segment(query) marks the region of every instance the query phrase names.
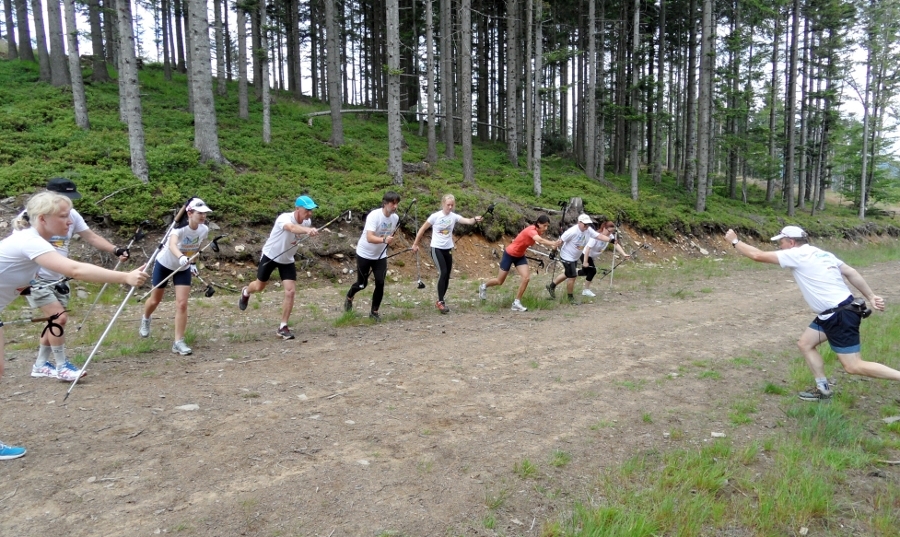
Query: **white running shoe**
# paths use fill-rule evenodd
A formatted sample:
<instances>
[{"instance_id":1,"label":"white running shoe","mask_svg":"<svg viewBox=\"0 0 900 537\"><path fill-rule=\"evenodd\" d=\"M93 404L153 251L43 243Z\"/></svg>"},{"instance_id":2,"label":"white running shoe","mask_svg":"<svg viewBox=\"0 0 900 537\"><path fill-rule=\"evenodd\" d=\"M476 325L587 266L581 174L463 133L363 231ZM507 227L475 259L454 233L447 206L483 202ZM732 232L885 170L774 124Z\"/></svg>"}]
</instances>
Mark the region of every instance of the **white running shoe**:
<instances>
[{"instance_id":1,"label":"white running shoe","mask_svg":"<svg viewBox=\"0 0 900 537\"><path fill-rule=\"evenodd\" d=\"M585 290L584 288L581 294L583 295L581 296L594 297L597 295L591 291L592 290L586 288Z\"/></svg>"},{"instance_id":2,"label":"white running shoe","mask_svg":"<svg viewBox=\"0 0 900 537\"><path fill-rule=\"evenodd\" d=\"M139 335L144 338L149 337L150 333L150 327L151 319L143 319L142 317L140 324Z\"/></svg>"},{"instance_id":3,"label":"white running shoe","mask_svg":"<svg viewBox=\"0 0 900 537\"><path fill-rule=\"evenodd\" d=\"M514 311L523 312L527 311L527 308L522 305L519 300L514 300L513 305L512 303L511 310Z\"/></svg>"},{"instance_id":4,"label":"white running shoe","mask_svg":"<svg viewBox=\"0 0 900 537\"><path fill-rule=\"evenodd\" d=\"M192 354L192 349L186 345L183 339L174 342L172 348L172 352L183 356Z\"/></svg>"},{"instance_id":5,"label":"white running shoe","mask_svg":"<svg viewBox=\"0 0 900 537\"><path fill-rule=\"evenodd\" d=\"M32 368L31 377L40 378L44 377L51 378L57 378L57 371L54 365L48 361L39 367L36 363Z\"/></svg>"},{"instance_id":6,"label":"white running shoe","mask_svg":"<svg viewBox=\"0 0 900 537\"><path fill-rule=\"evenodd\" d=\"M479 292L479 298L482 300L486 300L487 297L486 292L486 285L485 283L481 283L479 287L478 294Z\"/></svg>"},{"instance_id":7,"label":"white running shoe","mask_svg":"<svg viewBox=\"0 0 900 537\"><path fill-rule=\"evenodd\" d=\"M82 370L67 360L66 362L57 369L57 377L60 381L67 382L72 382L78 379L85 374Z\"/></svg>"}]
</instances>

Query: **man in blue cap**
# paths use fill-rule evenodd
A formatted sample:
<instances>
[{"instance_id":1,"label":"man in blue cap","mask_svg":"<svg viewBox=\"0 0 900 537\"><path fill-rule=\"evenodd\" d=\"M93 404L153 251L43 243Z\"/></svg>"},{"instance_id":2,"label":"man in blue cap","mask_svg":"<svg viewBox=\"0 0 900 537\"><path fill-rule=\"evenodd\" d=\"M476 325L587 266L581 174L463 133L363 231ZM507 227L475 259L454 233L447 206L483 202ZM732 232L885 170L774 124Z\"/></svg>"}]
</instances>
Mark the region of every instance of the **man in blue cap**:
<instances>
[{"instance_id":1,"label":"man in blue cap","mask_svg":"<svg viewBox=\"0 0 900 537\"><path fill-rule=\"evenodd\" d=\"M249 302L250 294L262 291L267 285L273 271L277 268L284 288L284 296L281 322L276 334L284 340L295 339L288 326L288 322L293 308L296 289L296 268L294 262L294 256L298 248L302 236L316 236L319 230L311 226L312 210L318 207L308 195L302 195L295 200L295 209L291 212L281 214L276 220L272 230L262 250L262 255L257 272L257 279L242 289L239 304L240 310L245 310Z\"/></svg>"}]
</instances>

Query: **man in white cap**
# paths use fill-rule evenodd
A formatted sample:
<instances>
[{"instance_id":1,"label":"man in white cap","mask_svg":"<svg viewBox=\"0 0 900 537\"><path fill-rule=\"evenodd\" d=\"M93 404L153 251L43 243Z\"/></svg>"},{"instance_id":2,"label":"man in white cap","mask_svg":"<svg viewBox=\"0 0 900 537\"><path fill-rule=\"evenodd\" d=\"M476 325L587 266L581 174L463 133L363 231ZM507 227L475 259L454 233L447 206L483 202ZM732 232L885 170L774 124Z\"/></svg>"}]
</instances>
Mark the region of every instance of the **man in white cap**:
<instances>
[{"instance_id":1,"label":"man in white cap","mask_svg":"<svg viewBox=\"0 0 900 537\"><path fill-rule=\"evenodd\" d=\"M804 401L817 401L830 399L833 393L825 373L823 360L816 348L827 339L846 372L855 375L900 381L900 372L882 364L862 360L859 328L863 318L869 315L864 305L858 306L845 282L844 278L857 289L876 310L884 311L885 306L883 298L874 294L860 273L830 253L809 245L807 233L798 226L788 226L770 240L778 242L780 250L769 252L762 251L739 240L735 232L729 228L725 237L739 253L755 261L774 264L790 269L806 302L817 315L800 337L798 345L815 378L816 386L798 395Z\"/></svg>"},{"instance_id":2,"label":"man in white cap","mask_svg":"<svg viewBox=\"0 0 900 537\"><path fill-rule=\"evenodd\" d=\"M275 334L285 340L289 340L295 337L287 325L293 308L296 290L296 268L294 262L294 258L302 237L318 235L318 230L310 225L312 212L317 206L309 196L303 194L295 200L295 209L291 212L281 214L276 220L269 237L262 249L262 256L258 267L256 280L242 289L238 304L240 310L245 310L249 302L250 294L264 290L274 270L278 269L284 291L281 323Z\"/></svg>"},{"instance_id":3,"label":"man in white cap","mask_svg":"<svg viewBox=\"0 0 900 537\"><path fill-rule=\"evenodd\" d=\"M45 316L59 315L54 322L65 328L68 318L66 311L68 304L70 288L63 280L63 275L41 266L34 281L32 293L26 297L31 308L40 309ZM80 369L69 361L66 355L64 334L56 336L48 330L41 334L38 354L30 376L37 378L55 378L68 383L78 379ZM98 250L113 254L125 262L130 256L127 248L117 247L98 234L90 230L83 217L73 207L69 213L72 224L65 235L53 236L49 241L62 256L69 257L69 244L76 233L86 242ZM82 198L73 181L66 178L51 178L47 184L47 190L63 195L73 200Z\"/></svg>"},{"instance_id":4,"label":"man in white cap","mask_svg":"<svg viewBox=\"0 0 900 537\"><path fill-rule=\"evenodd\" d=\"M590 239L602 238L600 234L590 226L595 223L588 214L580 214L575 225L566 230L560 237L562 244L558 253L565 272L556 277L545 287L552 298L555 298L555 287L566 279L567 283L567 297L570 304L575 304L574 291L574 286L577 275L577 266L585 246ZM604 236L608 242L609 237Z\"/></svg>"}]
</instances>

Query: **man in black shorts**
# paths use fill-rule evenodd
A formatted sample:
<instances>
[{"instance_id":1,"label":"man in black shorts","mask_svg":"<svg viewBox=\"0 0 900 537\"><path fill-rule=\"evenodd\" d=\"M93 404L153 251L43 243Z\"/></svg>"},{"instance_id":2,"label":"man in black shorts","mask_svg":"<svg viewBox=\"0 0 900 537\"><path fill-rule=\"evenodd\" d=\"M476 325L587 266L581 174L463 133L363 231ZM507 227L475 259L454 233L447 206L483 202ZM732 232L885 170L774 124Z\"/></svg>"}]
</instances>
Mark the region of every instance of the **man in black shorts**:
<instances>
[{"instance_id":1,"label":"man in black shorts","mask_svg":"<svg viewBox=\"0 0 900 537\"><path fill-rule=\"evenodd\" d=\"M859 328L864 314L863 309L853 306L854 298L845 282L844 277L869 301L874 309L884 311L884 298L875 295L861 275L854 269L830 253L809 245L807 233L797 226L788 226L770 240L778 241L780 250L769 252L762 251L739 240L734 230L728 230L725 237L739 253L756 261L774 264L791 269L792 274L809 306L817 315L800 337L798 345L815 378L816 386L799 394L799 398L806 401L817 401L831 398L833 394L825 373L824 362L816 348L827 339L847 374L900 381L900 372L882 364L862 360Z\"/></svg>"},{"instance_id":2,"label":"man in black shorts","mask_svg":"<svg viewBox=\"0 0 900 537\"><path fill-rule=\"evenodd\" d=\"M293 212L283 213L277 218L269 237L262 250L262 257L258 266L257 279L242 290L239 300L239 310L245 310L249 302L249 295L264 290L273 272L277 267L284 289L281 324L275 334L285 340L295 339L287 324L293 308L296 290L296 268L294 262L294 256L299 246L301 236L314 236L318 234L318 230L310 225L312 212L317 206L309 196L303 195L296 199Z\"/></svg>"}]
</instances>

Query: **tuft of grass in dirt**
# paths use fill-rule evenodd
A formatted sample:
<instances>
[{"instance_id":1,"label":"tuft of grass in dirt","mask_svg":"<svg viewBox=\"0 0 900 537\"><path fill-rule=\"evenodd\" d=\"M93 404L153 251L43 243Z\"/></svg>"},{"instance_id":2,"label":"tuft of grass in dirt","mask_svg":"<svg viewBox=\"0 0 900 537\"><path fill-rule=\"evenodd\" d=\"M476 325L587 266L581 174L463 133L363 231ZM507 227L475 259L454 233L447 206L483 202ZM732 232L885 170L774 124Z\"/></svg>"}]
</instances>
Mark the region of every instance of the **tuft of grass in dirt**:
<instances>
[{"instance_id":1,"label":"tuft of grass in dirt","mask_svg":"<svg viewBox=\"0 0 900 537\"><path fill-rule=\"evenodd\" d=\"M526 458L519 462L514 463L514 473L523 479L527 479L533 477L537 475L538 470L536 465Z\"/></svg>"}]
</instances>

